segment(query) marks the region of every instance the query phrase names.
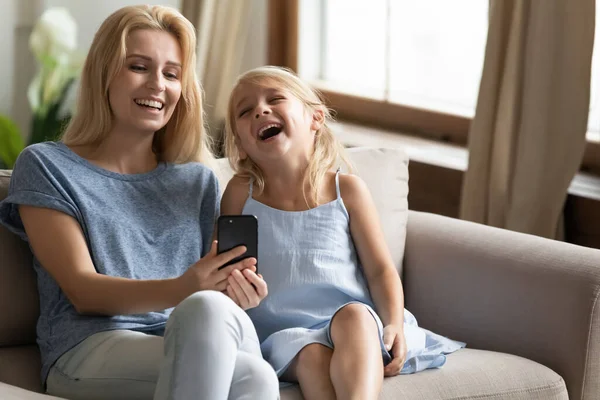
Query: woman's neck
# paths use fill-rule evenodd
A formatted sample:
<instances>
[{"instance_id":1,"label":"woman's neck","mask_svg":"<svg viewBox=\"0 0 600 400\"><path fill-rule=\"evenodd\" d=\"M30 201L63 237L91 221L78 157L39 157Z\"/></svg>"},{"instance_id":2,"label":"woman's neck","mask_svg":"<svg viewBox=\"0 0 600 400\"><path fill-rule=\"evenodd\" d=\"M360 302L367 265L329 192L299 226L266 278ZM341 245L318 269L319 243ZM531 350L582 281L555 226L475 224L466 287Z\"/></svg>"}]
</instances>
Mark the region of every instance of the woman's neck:
<instances>
[{"instance_id":1,"label":"woman's neck","mask_svg":"<svg viewBox=\"0 0 600 400\"><path fill-rule=\"evenodd\" d=\"M110 133L99 145L91 146L75 146L71 149L79 155L94 164L100 167L110 171L122 174L136 174L149 172L157 167L158 163L152 148L153 140L153 136L146 135L142 137L120 133Z\"/></svg>"}]
</instances>

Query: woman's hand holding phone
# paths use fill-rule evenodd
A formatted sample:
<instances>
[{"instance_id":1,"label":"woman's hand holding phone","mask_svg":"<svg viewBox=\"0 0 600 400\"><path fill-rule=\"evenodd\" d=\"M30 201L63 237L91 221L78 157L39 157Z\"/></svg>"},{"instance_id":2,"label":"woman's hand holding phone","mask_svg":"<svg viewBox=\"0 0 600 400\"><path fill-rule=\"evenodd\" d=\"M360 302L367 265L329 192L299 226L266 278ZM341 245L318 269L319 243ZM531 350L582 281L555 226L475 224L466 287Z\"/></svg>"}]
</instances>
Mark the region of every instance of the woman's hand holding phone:
<instances>
[{"instance_id":1,"label":"woman's hand holding phone","mask_svg":"<svg viewBox=\"0 0 600 400\"><path fill-rule=\"evenodd\" d=\"M225 293L244 310L256 307L267 295L268 293L267 285L260 274L257 274L251 269L238 270L234 269L228 279L228 285Z\"/></svg>"},{"instance_id":2,"label":"woman's hand holding phone","mask_svg":"<svg viewBox=\"0 0 600 400\"><path fill-rule=\"evenodd\" d=\"M212 290L225 292L229 284L228 279L234 270L246 270L255 275L257 259L251 257L243 260L220 269L223 265L247 252L245 246L240 246L217 255L217 241L213 241L211 247L210 252L194 264L190 266L186 272L178 278L186 297L198 291L205 290Z\"/></svg>"},{"instance_id":3,"label":"woman's hand holding phone","mask_svg":"<svg viewBox=\"0 0 600 400\"><path fill-rule=\"evenodd\" d=\"M252 215L237 215L221 215L217 221L218 252L224 252L228 249L236 248L242 245L247 248L247 253L235 261L247 257L253 259L255 264L258 254L258 222L256 217ZM227 295L243 309L246 310L257 306L267 295L267 285L260 274L256 274L256 264L254 268L240 269L233 269L228 278L228 283L224 293ZM222 267L225 269L229 267Z\"/></svg>"}]
</instances>

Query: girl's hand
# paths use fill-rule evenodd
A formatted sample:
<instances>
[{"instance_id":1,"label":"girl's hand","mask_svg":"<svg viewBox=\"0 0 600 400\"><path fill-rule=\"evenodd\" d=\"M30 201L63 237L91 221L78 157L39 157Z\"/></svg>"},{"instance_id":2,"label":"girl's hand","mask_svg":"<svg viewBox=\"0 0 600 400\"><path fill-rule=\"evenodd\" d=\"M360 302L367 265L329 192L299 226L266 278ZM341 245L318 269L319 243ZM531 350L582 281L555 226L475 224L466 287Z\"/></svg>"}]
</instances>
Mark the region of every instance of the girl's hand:
<instances>
[{"instance_id":1,"label":"girl's hand","mask_svg":"<svg viewBox=\"0 0 600 400\"><path fill-rule=\"evenodd\" d=\"M383 338L386 349L392 354L393 358L391 362L384 367L384 376L394 376L399 374L402 369L406 358L407 348L402 325L401 326L391 324L384 327L383 334Z\"/></svg>"},{"instance_id":2,"label":"girl's hand","mask_svg":"<svg viewBox=\"0 0 600 400\"><path fill-rule=\"evenodd\" d=\"M256 274L253 269L245 269L241 271L236 269L232 271L232 272L228 279L228 284L225 293L237 304L243 309L246 310L257 306L268 294L267 285L260 274Z\"/></svg>"},{"instance_id":3,"label":"girl's hand","mask_svg":"<svg viewBox=\"0 0 600 400\"><path fill-rule=\"evenodd\" d=\"M238 256L242 255L246 250L244 246L240 246L223 253L217 255L217 241L213 241L210 252L193 265L182 275L178 279L181 283L184 293L186 297L197 291L206 290L225 291L228 285L228 278L233 271L244 270L255 270L256 258L249 258L228 266L219 270L219 267Z\"/></svg>"}]
</instances>

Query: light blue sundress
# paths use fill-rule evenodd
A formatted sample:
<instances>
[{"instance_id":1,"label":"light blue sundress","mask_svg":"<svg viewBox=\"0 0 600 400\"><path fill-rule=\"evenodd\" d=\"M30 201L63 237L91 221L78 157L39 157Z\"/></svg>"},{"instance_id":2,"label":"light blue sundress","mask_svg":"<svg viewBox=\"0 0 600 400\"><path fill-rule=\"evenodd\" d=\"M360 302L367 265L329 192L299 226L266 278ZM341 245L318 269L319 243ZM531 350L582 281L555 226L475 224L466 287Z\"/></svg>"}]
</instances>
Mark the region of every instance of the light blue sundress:
<instances>
[{"instance_id":1,"label":"light blue sundress","mask_svg":"<svg viewBox=\"0 0 600 400\"><path fill-rule=\"evenodd\" d=\"M384 365L393 359L383 345L383 326L371 299L350 232L349 216L340 194L338 172L335 179L337 198L330 202L305 211L285 211L276 209L252 199L252 181L249 186L249 196L245 203L242 214L256 215L258 222L258 271L268 284L269 294L258 307L248 310L248 314L256 327L263 355L280 377L303 347L312 343L319 343L334 348L330 335L330 323L336 312L346 305L352 303L361 303L370 311L378 326L381 349ZM446 361L445 355L464 347L464 343L452 340L419 327L415 317L406 309L404 315L404 330L407 346L407 357L400 374L414 373L429 368L441 367Z\"/></svg>"}]
</instances>

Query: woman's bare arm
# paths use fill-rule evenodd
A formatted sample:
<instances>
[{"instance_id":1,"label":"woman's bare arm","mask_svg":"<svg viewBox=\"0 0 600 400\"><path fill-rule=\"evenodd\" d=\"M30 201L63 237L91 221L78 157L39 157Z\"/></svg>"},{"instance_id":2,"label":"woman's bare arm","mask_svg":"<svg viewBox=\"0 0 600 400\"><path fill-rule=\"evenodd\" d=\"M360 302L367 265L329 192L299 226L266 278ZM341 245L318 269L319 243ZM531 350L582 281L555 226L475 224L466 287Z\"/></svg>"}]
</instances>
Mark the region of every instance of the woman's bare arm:
<instances>
[{"instance_id":1,"label":"woman's bare arm","mask_svg":"<svg viewBox=\"0 0 600 400\"><path fill-rule=\"evenodd\" d=\"M236 265L217 271L218 266L239 254L243 253L242 249L236 249L218 256L210 254L198 262L203 264L203 268L193 268L195 264L182 277L159 280L140 280L109 276L98 273L95 269L80 224L72 217L56 210L20 205L19 212L32 249L39 262L55 280L79 313L88 314L116 315L142 313L161 310L175 306L182 300L196 291L211 288L210 285L218 286L218 281L225 289L227 277Z\"/></svg>"}]
</instances>

